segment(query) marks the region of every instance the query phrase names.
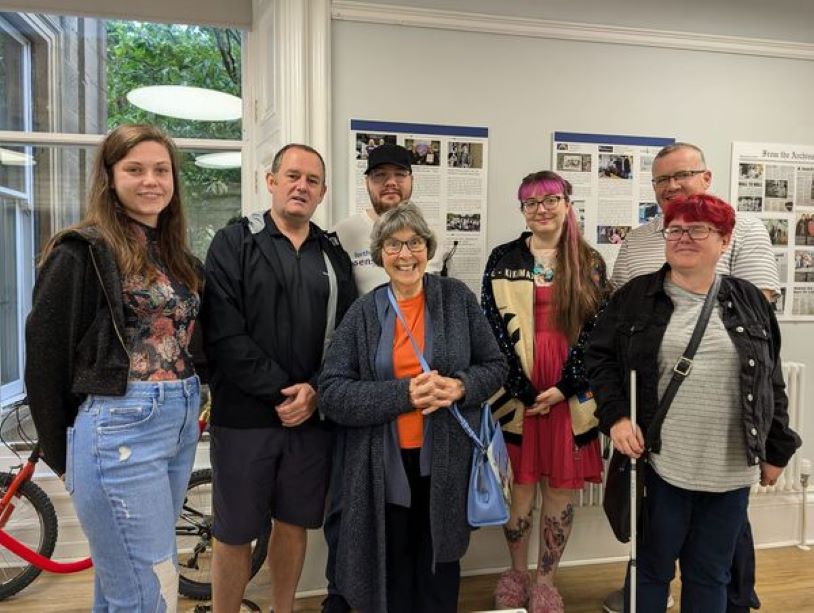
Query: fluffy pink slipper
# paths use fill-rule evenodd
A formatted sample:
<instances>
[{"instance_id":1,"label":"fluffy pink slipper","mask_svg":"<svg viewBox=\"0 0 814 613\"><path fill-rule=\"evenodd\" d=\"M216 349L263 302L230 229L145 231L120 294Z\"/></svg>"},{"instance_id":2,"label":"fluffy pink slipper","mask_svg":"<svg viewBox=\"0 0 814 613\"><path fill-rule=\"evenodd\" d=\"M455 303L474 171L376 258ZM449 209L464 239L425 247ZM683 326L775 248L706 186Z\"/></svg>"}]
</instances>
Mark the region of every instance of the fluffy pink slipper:
<instances>
[{"instance_id":1,"label":"fluffy pink slipper","mask_svg":"<svg viewBox=\"0 0 814 613\"><path fill-rule=\"evenodd\" d=\"M555 587L547 584L533 584L530 590L530 600L529 607L530 613L565 613L564 603L561 596Z\"/></svg>"},{"instance_id":2,"label":"fluffy pink slipper","mask_svg":"<svg viewBox=\"0 0 814 613\"><path fill-rule=\"evenodd\" d=\"M529 598L529 587L530 579L527 572L510 569L502 573L499 578L496 586L494 595L496 608L506 609L517 608L524 608Z\"/></svg>"}]
</instances>

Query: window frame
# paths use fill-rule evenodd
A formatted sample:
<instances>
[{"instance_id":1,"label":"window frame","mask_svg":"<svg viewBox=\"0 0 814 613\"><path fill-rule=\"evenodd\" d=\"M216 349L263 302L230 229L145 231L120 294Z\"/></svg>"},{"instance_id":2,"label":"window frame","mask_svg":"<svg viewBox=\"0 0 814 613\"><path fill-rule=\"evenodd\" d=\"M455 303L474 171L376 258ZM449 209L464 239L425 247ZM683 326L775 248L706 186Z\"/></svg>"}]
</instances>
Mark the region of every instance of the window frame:
<instances>
[{"instance_id":1,"label":"window frame","mask_svg":"<svg viewBox=\"0 0 814 613\"><path fill-rule=\"evenodd\" d=\"M58 25L47 16L24 13L13 13L13 23L0 15L0 28L14 30L14 38L27 45L27 61L24 74L26 117L24 130L0 130L0 141L5 146L23 147L25 152L31 156L35 147L96 147L105 139L105 134L66 133L53 131L33 131L33 80L32 47L35 43L44 45L47 50L47 89L49 100L58 95L60 84L55 66L59 64ZM34 174L31 167L26 167L26 194L0 187L0 194L19 198L24 204L18 207L16 218L25 222L17 225L17 263L18 285L17 289L19 330L18 355L20 367L20 379L12 384L0 386L0 416L4 408L23 399L25 395L23 373L25 361L24 323L31 306L31 297L34 281L34 227L33 216ZM213 152L240 151L245 164L249 154L246 125L249 108L245 91L243 96L243 118L242 139L173 138L180 152L205 150ZM245 168L241 175L241 210L246 212L251 194L250 186L246 184ZM241 52L243 59L241 63L242 79L245 87L247 66L246 46L246 32L242 33ZM53 228L64 226L63 211L56 207L51 211ZM57 106L52 104L48 119L49 127L58 125ZM26 37L14 23L19 20L38 40L34 41ZM50 189L54 189L59 177L52 177ZM59 165L53 164L52 168L58 173ZM60 202L56 196L51 202Z\"/></svg>"},{"instance_id":2,"label":"window frame","mask_svg":"<svg viewBox=\"0 0 814 613\"><path fill-rule=\"evenodd\" d=\"M33 285L34 238L33 217L33 171L31 166L23 165L23 191L0 185L0 197L7 197L16 201L14 214L15 240L16 308L15 318L17 345L16 357L18 366L18 375L16 379L0 384L0 408L19 400L25 395L24 384L25 345L23 339L25 319L30 310ZM32 74L32 58L31 41L10 22L0 16L0 30L21 45L21 74L23 125L24 130L31 130L33 125ZM33 152L32 146L23 146L23 153L30 156ZM4 139L0 139L6 145L14 145Z\"/></svg>"}]
</instances>

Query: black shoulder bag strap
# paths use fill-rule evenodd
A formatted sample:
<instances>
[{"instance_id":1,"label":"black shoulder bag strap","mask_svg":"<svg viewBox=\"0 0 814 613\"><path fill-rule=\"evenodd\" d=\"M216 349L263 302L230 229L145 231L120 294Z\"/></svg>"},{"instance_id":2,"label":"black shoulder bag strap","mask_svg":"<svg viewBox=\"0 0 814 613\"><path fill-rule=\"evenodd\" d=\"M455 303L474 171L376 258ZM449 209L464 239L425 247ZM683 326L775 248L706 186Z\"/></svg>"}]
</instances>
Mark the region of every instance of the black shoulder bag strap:
<instances>
[{"instance_id":1,"label":"black shoulder bag strap","mask_svg":"<svg viewBox=\"0 0 814 613\"><path fill-rule=\"evenodd\" d=\"M660 452L660 431L667 412L680 386L691 371L693 366L693 359L706 329L721 283L721 276L717 274L707 294L690 340L683 354L677 361L673 368L673 374L664 392L653 420L647 432L646 445L649 452Z\"/></svg>"}]
</instances>

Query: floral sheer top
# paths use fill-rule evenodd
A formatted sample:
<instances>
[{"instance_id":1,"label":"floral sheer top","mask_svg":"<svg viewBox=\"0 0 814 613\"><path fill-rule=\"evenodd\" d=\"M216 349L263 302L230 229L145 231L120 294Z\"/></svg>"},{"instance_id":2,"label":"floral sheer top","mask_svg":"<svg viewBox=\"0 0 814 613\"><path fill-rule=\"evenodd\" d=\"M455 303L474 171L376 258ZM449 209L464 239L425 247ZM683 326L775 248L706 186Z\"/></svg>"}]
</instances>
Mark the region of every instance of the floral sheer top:
<instances>
[{"instance_id":1,"label":"floral sheer top","mask_svg":"<svg viewBox=\"0 0 814 613\"><path fill-rule=\"evenodd\" d=\"M170 380L187 378L195 373L189 346L200 305L199 295L171 276L160 257L157 230L134 221L130 226L137 239L146 242L150 257L158 272L156 279L150 283L140 274L132 275L122 279L125 325L125 338L130 358L129 380Z\"/></svg>"}]
</instances>

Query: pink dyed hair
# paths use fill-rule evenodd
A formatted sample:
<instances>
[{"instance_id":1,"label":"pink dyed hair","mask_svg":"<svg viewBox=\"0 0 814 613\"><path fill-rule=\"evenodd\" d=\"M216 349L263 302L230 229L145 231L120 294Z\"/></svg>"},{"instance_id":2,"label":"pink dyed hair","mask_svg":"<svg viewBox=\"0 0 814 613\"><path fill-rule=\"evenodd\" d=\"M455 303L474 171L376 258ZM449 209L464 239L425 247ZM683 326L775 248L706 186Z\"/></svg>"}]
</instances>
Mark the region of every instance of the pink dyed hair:
<instances>
[{"instance_id":1,"label":"pink dyed hair","mask_svg":"<svg viewBox=\"0 0 814 613\"><path fill-rule=\"evenodd\" d=\"M570 205L572 192L572 184L553 171L539 171L528 175L522 180L518 190L517 195L520 202L532 197L544 197L550 195L563 195L566 199L566 203ZM564 254L568 261L571 270L580 270L579 256L580 238L578 222L573 207L569 206L567 210L564 226L558 249L561 255ZM581 288L580 275L575 275L575 288L578 292Z\"/></svg>"},{"instance_id":2,"label":"pink dyed hair","mask_svg":"<svg viewBox=\"0 0 814 613\"><path fill-rule=\"evenodd\" d=\"M597 287L593 279L593 269L597 255L580 235L577 217L571 205L572 185L554 171L541 171L527 175L522 181L517 193L520 202L528 198L562 194L566 199L567 208L563 229L557 248L562 268L558 275L560 282L555 283L554 296L554 307L557 324L560 330L565 333L571 342L575 341L584 319L597 308L602 290Z\"/></svg>"}]
</instances>

